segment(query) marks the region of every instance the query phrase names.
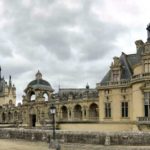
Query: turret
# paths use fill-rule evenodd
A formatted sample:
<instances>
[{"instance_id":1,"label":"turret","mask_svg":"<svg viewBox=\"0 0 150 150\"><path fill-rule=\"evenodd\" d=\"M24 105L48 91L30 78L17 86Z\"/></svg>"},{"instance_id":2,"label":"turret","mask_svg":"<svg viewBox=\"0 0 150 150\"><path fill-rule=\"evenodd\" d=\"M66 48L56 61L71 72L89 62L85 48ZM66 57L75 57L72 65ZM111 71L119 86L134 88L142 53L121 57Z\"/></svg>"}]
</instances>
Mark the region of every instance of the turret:
<instances>
[{"instance_id":1,"label":"turret","mask_svg":"<svg viewBox=\"0 0 150 150\"><path fill-rule=\"evenodd\" d=\"M9 87L12 87L11 74L9 77Z\"/></svg>"}]
</instances>

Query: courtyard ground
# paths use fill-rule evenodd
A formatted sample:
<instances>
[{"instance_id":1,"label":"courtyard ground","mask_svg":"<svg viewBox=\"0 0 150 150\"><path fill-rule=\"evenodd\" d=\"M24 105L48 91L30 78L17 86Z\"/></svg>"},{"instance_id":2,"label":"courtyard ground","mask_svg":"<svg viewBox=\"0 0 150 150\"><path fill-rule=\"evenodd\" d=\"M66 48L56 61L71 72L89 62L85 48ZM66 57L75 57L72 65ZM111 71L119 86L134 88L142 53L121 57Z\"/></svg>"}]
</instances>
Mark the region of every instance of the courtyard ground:
<instances>
[{"instance_id":1,"label":"courtyard ground","mask_svg":"<svg viewBox=\"0 0 150 150\"><path fill-rule=\"evenodd\" d=\"M48 144L43 142L32 142L21 140L8 140L0 139L0 150L49 150L48 148ZM150 150L150 146L106 146L98 145L82 144L65 144L61 145L61 150Z\"/></svg>"}]
</instances>

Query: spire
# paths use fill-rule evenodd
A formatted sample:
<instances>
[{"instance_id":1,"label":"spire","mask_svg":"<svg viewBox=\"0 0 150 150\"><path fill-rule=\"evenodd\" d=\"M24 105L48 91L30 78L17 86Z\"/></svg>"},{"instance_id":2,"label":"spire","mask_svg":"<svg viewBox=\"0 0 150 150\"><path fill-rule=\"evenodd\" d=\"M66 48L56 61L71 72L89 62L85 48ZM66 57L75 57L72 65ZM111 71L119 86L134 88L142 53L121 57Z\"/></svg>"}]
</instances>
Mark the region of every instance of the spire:
<instances>
[{"instance_id":1,"label":"spire","mask_svg":"<svg viewBox=\"0 0 150 150\"><path fill-rule=\"evenodd\" d=\"M9 77L9 86L11 87L12 86L11 75Z\"/></svg>"},{"instance_id":2,"label":"spire","mask_svg":"<svg viewBox=\"0 0 150 150\"><path fill-rule=\"evenodd\" d=\"M147 38L147 42L150 42L150 23L148 24L146 30L147 28L147 33L148 37Z\"/></svg>"},{"instance_id":3,"label":"spire","mask_svg":"<svg viewBox=\"0 0 150 150\"><path fill-rule=\"evenodd\" d=\"M40 71L38 69L38 72L36 74L36 78L37 80L42 79L42 75Z\"/></svg>"},{"instance_id":4,"label":"spire","mask_svg":"<svg viewBox=\"0 0 150 150\"><path fill-rule=\"evenodd\" d=\"M1 78L1 65L0 67L0 80Z\"/></svg>"}]
</instances>

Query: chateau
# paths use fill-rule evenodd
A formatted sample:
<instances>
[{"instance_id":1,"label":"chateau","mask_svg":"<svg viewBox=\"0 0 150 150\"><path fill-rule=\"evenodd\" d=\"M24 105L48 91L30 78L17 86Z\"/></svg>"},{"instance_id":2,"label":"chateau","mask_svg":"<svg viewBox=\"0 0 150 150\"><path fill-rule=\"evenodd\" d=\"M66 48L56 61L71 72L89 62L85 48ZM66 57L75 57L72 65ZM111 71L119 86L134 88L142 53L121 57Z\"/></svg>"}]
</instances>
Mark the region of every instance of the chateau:
<instances>
[{"instance_id":1,"label":"chateau","mask_svg":"<svg viewBox=\"0 0 150 150\"><path fill-rule=\"evenodd\" d=\"M49 110L52 103L56 106L56 127L61 130L88 131L124 131L147 130L150 128L150 25L147 26L148 37L145 43L141 40L135 41L136 49L136 54L129 54L122 53L120 57L114 57L109 70L100 83L97 83L95 89L91 89L87 84L85 88L79 89L61 89L56 93L49 82L43 79L41 72L38 71L34 80L29 83L24 91L26 93L23 97L22 103L15 107L16 90L15 86L12 85L10 77L8 86L6 82L0 75L0 126L9 127L38 128L46 129L51 127L52 119Z\"/></svg>"}]
</instances>

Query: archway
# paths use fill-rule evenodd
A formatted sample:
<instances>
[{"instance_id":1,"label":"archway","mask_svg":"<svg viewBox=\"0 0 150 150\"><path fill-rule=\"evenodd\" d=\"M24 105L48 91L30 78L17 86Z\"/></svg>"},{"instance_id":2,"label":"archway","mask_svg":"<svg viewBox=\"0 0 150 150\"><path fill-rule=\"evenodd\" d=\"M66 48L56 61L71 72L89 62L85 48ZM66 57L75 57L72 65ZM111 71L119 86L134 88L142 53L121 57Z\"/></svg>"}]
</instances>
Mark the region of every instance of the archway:
<instances>
[{"instance_id":1,"label":"archway","mask_svg":"<svg viewBox=\"0 0 150 150\"><path fill-rule=\"evenodd\" d=\"M10 112L8 112L8 122L12 122L10 121L14 118L12 118L12 113Z\"/></svg>"},{"instance_id":2,"label":"archway","mask_svg":"<svg viewBox=\"0 0 150 150\"><path fill-rule=\"evenodd\" d=\"M4 112L2 114L2 122L5 122L6 118L6 116Z\"/></svg>"},{"instance_id":3,"label":"archway","mask_svg":"<svg viewBox=\"0 0 150 150\"><path fill-rule=\"evenodd\" d=\"M80 105L76 105L74 108L74 119L77 120L81 120L82 118L82 107Z\"/></svg>"},{"instance_id":4,"label":"archway","mask_svg":"<svg viewBox=\"0 0 150 150\"><path fill-rule=\"evenodd\" d=\"M16 110L14 113L14 120L16 121L18 118L18 114Z\"/></svg>"},{"instance_id":5,"label":"archway","mask_svg":"<svg viewBox=\"0 0 150 150\"><path fill-rule=\"evenodd\" d=\"M46 93L43 94L44 100L44 101L48 101L49 99L49 95Z\"/></svg>"},{"instance_id":6,"label":"archway","mask_svg":"<svg viewBox=\"0 0 150 150\"><path fill-rule=\"evenodd\" d=\"M68 110L66 106L62 106L61 109L62 114L62 118L63 120L67 120L68 118Z\"/></svg>"},{"instance_id":7,"label":"archway","mask_svg":"<svg viewBox=\"0 0 150 150\"><path fill-rule=\"evenodd\" d=\"M31 90L30 94L29 98L30 96L30 101L34 101L36 98L35 92L33 90L32 92Z\"/></svg>"},{"instance_id":8,"label":"archway","mask_svg":"<svg viewBox=\"0 0 150 150\"><path fill-rule=\"evenodd\" d=\"M31 123L31 127L35 127L36 125L36 116L37 115L34 114L30 115Z\"/></svg>"},{"instance_id":9,"label":"archway","mask_svg":"<svg viewBox=\"0 0 150 150\"><path fill-rule=\"evenodd\" d=\"M37 116L36 115L35 108L33 106L30 110L29 115L29 122L30 120L29 126L31 127L35 127L36 125Z\"/></svg>"},{"instance_id":10,"label":"archway","mask_svg":"<svg viewBox=\"0 0 150 150\"><path fill-rule=\"evenodd\" d=\"M98 105L94 103L92 103L89 108L89 119L93 120L97 120L99 116L98 113Z\"/></svg>"}]
</instances>

